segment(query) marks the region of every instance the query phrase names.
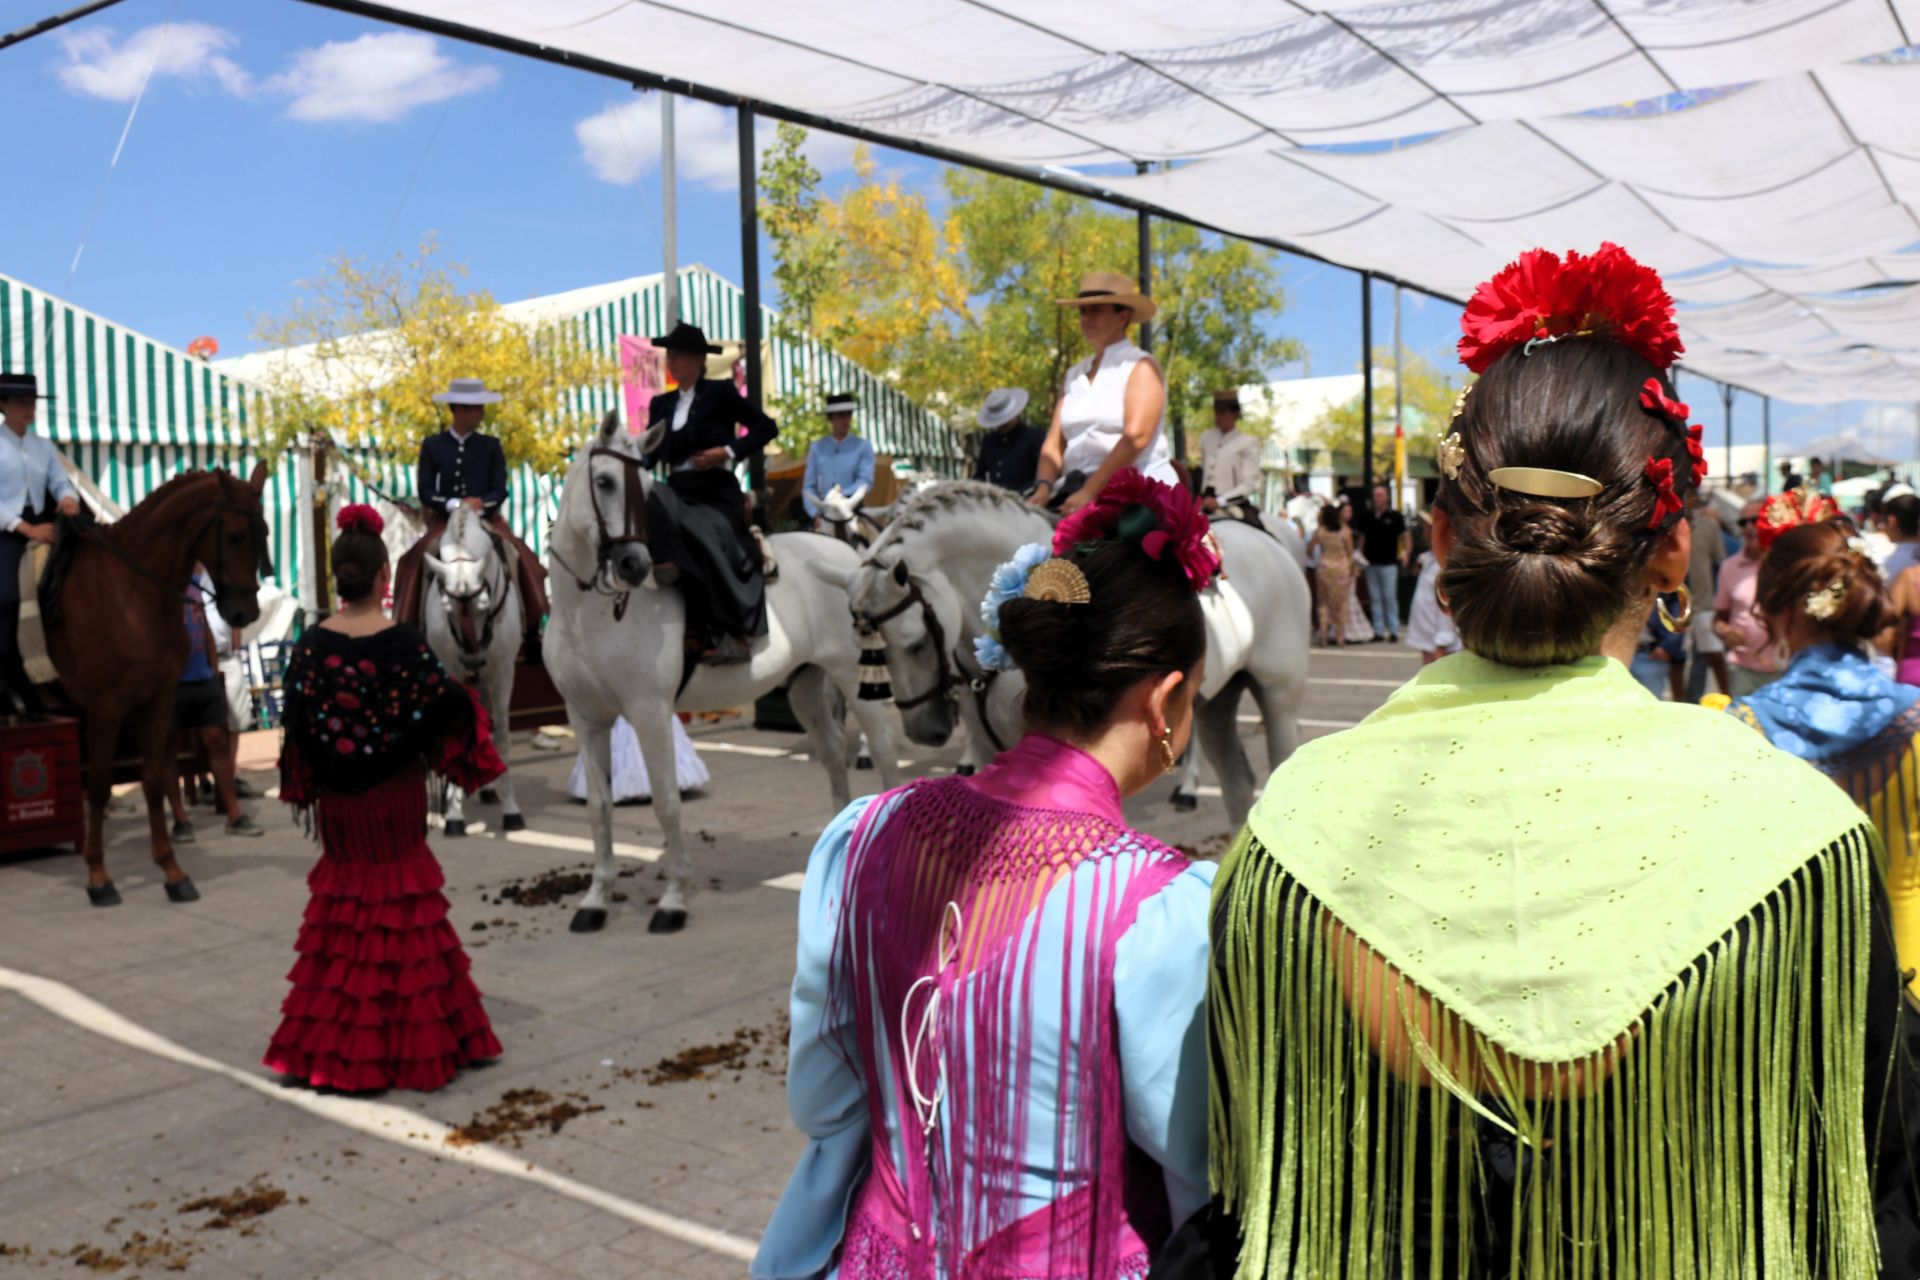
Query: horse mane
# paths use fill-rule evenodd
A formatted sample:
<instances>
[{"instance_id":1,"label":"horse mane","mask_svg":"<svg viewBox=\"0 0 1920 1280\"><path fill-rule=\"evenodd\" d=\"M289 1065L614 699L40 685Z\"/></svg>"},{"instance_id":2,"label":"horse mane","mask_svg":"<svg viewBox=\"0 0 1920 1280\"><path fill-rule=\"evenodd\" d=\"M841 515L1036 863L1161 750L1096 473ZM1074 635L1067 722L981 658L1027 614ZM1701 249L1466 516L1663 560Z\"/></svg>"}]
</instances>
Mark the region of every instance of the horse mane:
<instances>
[{"instance_id":1,"label":"horse mane","mask_svg":"<svg viewBox=\"0 0 1920 1280\"><path fill-rule=\"evenodd\" d=\"M153 516L194 483L211 479L223 493L226 487L220 481L221 476L231 476L231 473L217 467L203 470L195 469L184 470L165 481L127 511L114 527L123 532L130 528L137 529L144 520Z\"/></svg>"},{"instance_id":2,"label":"horse mane","mask_svg":"<svg viewBox=\"0 0 1920 1280\"><path fill-rule=\"evenodd\" d=\"M894 515L872 549L875 553L896 540L896 534L925 529L930 520L969 505L1024 511L1042 515L1051 521L1058 519L1054 514L1033 506L1013 491L979 481L955 480L936 484L914 496Z\"/></svg>"}]
</instances>

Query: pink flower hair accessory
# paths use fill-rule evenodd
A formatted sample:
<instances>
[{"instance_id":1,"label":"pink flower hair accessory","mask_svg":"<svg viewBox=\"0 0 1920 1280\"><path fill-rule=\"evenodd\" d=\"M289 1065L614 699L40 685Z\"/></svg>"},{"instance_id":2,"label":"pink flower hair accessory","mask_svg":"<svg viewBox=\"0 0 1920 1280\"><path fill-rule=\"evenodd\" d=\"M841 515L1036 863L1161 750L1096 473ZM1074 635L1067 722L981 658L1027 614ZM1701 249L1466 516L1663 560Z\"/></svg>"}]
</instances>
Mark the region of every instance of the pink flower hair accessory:
<instances>
[{"instance_id":1,"label":"pink flower hair accessory","mask_svg":"<svg viewBox=\"0 0 1920 1280\"><path fill-rule=\"evenodd\" d=\"M1209 519L1195 498L1186 490L1155 481L1130 468L1114 474L1094 500L1059 524L1054 536L1053 554L1063 558L1077 545L1119 539L1135 539L1144 554L1161 562L1171 557L1182 569L1196 593L1208 587L1221 567L1221 553Z\"/></svg>"}]
</instances>

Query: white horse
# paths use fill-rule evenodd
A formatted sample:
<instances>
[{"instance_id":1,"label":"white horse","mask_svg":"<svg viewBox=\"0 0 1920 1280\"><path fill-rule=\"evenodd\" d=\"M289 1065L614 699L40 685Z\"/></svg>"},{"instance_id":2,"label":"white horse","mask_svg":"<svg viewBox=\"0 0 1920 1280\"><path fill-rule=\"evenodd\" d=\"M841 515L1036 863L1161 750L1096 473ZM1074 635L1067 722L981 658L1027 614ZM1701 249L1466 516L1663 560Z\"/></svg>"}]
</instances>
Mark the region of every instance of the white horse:
<instances>
[{"instance_id":1,"label":"white horse","mask_svg":"<svg viewBox=\"0 0 1920 1280\"><path fill-rule=\"evenodd\" d=\"M675 712L741 708L786 682L794 712L811 736L814 756L827 770L836 810L848 804L847 752L838 698L851 707L875 750L885 786L896 785L898 749L882 704L857 699L859 654L846 596L810 569L823 564L849 577L859 558L851 548L812 534L780 534L771 539L782 572L767 588L769 635L753 644L750 663L686 669L686 612L682 595L657 583L646 539L651 478L641 463L642 455L658 445L665 423L634 442L611 412L568 470L550 543L551 614L544 645L546 665L566 703L569 722L585 754L588 801L596 854L593 883L575 911L572 931L589 933L605 926L615 881L610 778L610 729L622 714L634 728L653 789L653 810L664 832L668 883L647 926L654 933L684 928L689 867L669 719Z\"/></svg>"},{"instance_id":2,"label":"white horse","mask_svg":"<svg viewBox=\"0 0 1920 1280\"><path fill-rule=\"evenodd\" d=\"M428 554L424 561L428 585L422 605L422 621L428 644L449 672L476 685L479 697L489 714L494 742L502 761L507 760L510 742L509 715L517 654L523 638L523 610L511 559L475 512L463 506L454 511L439 542L438 555ZM510 771L479 795L483 803L502 803L502 828L507 831L523 830L526 824L516 800ZM444 832L449 836L463 836L466 830L462 790L448 785Z\"/></svg>"},{"instance_id":3,"label":"white horse","mask_svg":"<svg viewBox=\"0 0 1920 1280\"><path fill-rule=\"evenodd\" d=\"M942 745L962 719L1000 750L1022 733L1024 680L1018 673L983 674L973 658L973 644L982 629L979 607L995 569L1026 543L1051 540L1053 522L1012 492L962 480L932 487L901 508L848 586L856 613L879 627L887 642L889 674L907 733L918 744ZM1251 692L1261 712L1272 764L1285 760L1299 743L1298 712L1306 684L1310 621L1309 592L1299 565L1281 543L1244 524L1216 522L1229 580L1207 603L1209 654L1197 717L1198 738L1220 776L1232 821L1240 824L1251 807L1255 780L1236 725L1241 691Z\"/></svg>"}]
</instances>

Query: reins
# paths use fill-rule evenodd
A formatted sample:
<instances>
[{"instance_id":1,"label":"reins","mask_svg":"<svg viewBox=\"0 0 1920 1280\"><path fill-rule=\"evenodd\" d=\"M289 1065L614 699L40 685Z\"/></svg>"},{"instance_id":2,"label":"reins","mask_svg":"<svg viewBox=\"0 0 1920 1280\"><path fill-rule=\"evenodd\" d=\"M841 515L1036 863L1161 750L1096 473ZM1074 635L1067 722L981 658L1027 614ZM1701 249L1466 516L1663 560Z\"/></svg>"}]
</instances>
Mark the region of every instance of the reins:
<instances>
[{"instance_id":1,"label":"reins","mask_svg":"<svg viewBox=\"0 0 1920 1280\"><path fill-rule=\"evenodd\" d=\"M596 557L594 575L585 579L568 564L555 545L551 548L555 559L574 581L579 590L615 599L613 614L616 623L623 619L630 597L630 590L603 585L607 563L614 549L625 544L649 542L649 527L645 486L639 474L645 466L642 460L618 450L594 445L587 458L608 457L620 463L623 469L622 488L622 529L618 536L611 535L589 472L588 495L596 526Z\"/></svg>"},{"instance_id":2,"label":"reins","mask_svg":"<svg viewBox=\"0 0 1920 1280\"><path fill-rule=\"evenodd\" d=\"M965 657L955 648L950 651L944 627L931 603L926 599L919 580L908 570L906 580L906 595L896 605L878 615L866 615L850 606L856 627L877 632L882 626L918 606L938 663L938 678L929 689L910 698L895 698L896 706L904 712L941 698L957 702L962 691L972 692L978 702L981 723L996 752L1004 752L1006 747L994 730L985 708L985 700L1000 672L990 670L969 674ZM881 569L889 567L867 559L862 567Z\"/></svg>"}]
</instances>

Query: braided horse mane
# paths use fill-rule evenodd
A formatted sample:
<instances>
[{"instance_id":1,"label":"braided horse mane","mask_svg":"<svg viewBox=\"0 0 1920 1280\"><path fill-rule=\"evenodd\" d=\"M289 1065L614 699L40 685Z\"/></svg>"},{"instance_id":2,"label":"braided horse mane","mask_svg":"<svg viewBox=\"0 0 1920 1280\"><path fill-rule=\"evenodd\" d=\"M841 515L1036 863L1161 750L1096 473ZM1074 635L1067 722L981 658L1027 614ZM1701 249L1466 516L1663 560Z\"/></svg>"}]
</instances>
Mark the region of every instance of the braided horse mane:
<instances>
[{"instance_id":1,"label":"braided horse mane","mask_svg":"<svg viewBox=\"0 0 1920 1280\"><path fill-rule=\"evenodd\" d=\"M871 556L900 541L905 533L924 530L930 522L944 515L958 514L973 506L1020 511L1042 515L1051 523L1058 523L1058 514L1033 506L1016 492L983 482L968 480L954 480L935 484L909 499L890 520L886 528L870 550Z\"/></svg>"}]
</instances>

